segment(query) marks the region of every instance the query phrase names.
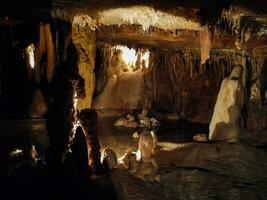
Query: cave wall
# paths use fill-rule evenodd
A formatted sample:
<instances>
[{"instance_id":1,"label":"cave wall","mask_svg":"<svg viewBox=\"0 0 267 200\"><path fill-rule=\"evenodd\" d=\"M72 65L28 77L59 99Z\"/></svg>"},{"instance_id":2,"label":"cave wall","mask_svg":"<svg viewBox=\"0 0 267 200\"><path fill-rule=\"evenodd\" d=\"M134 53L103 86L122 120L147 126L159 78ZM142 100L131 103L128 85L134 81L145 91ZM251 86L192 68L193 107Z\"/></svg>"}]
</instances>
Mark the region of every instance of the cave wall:
<instances>
[{"instance_id":1,"label":"cave wall","mask_svg":"<svg viewBox=\"0 0 267 200\"><path fill-rule=\"evenodd\" d=\"M153 95L154 106L158 110L166 112L176 112L180 117L194 121L203 122L209 122L213 112L214 105L216 101L222 79L229 75L234 65L241 64L245 69L243 85L246 86L248 77L247 73L248 55L241 51L224 50L218 51L211 51L209 59L202 66L200 63L201 56L199 50L195 49L184 49L182 50L165 52L159 51L154 52L153 75L154 80Z\"/></svg>"},{"instance_id":2,"label":"cave wall","mask_svg":"<svg viewBox=\"0 0 267 200\"><path fill-rule=\"evenodd\" d=\"M201 53L199 49L184 49L176 50L150 49L150 57L149 68L146 70L127 73L123 72L123 67L119 59L111 49L109 45L103 45L98 48L96 67L95 71L96 75L96 84L95 97L93 101L93 107L97 109L110 109L127 110L140 109L145 107L156 113L175 114L185 119L201 122L208 122L211 118L221 82L225 77L229 75L234 65L241 64L244 68L243 85L248 88L244 98L247 103L250 96L250 89L251 77L254 72L251 65L253 65L254 59L259 59L258 56L251 57L247 52L238 50L214 50L210 52L210 57L205 64L201 65Z\"/></svg>"},{"instance_id":3,"label":"cave wall","mask_svg":"<svg viewBox=\"0 0 267 200\"><path fill-rule=\"evenodd\" d=\"M79 54L78 66L80 75L84 80L85 92L84 97L78 99L78 103L77 107L79 111L80 110L91 107L92 99L93 94L95 86L95 81L94 68L95 64L96 46L96 32L90 29L81 27L79 24L73 23L72 26L72 38L73 42L76 47Z\"/></svg>"},{"instance_id":4,"label":"cave wall","mask_svg":"<svg viewBox=\"0 0 267 200\"><path fill-rule=\"evenodd\" d=\"M34 22L30 23L27 21L25 22L16 24L16 23L5 24L0 25L0 88L0 113L9 116L19 116L26 115L28 107L30 103L34 86L30 77L28 71L25 58L26 56L25 52L25 48L31 43L35 43L38 39L38 24Z\"/></svg>"},{"instance_id":5,"label":"cave wall","mask_svg":"<svg viewBox=\"0 0 267 200\"><path fill-rule=\"evenodd\" d=\"M147 101L149 93L149 89L147 86L147 77L149 74L150 70L144 69L134 69L133 71L129 70L123 61L120 52L116 50L110 45L99 45L98 49L96 67L95 71L96 75L96 89L94 95L93 104L93 108L100 110L110 112L114 111L117 112L125 112L131 110L137 109L141 109L147 106Z\"/></svg>"},{"instance_id":6,"label":"cave wall","mask_svg":"<svg viewBox=\"0 0 267 200\"><path fill-rule=\"evenodd\" d=\"M267 120L267 110L266 101L267 95L266 97L267 85L267 48L265 47L263 48L255 48L251 53L250 59L251 63L251 78L250 83L249 92L248 111L247 128L249 132L260 137L262 134L266 136ZM266 138L265 140L264 142L266 142Z\"/></svg>"}]
</instances>

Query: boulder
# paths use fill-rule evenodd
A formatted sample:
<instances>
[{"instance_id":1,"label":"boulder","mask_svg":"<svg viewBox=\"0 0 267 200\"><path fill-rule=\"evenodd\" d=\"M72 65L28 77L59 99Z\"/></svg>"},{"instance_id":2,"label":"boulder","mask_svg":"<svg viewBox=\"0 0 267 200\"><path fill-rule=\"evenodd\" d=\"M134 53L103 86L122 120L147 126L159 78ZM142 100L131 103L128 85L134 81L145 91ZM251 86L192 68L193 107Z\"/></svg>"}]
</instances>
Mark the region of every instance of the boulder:
<instances>
[{"instance_id":1,"label":"boulder","mask_svg":"<svg viewBox=\"0 0 267 200\"><path fill-rule=\"evenodd\" d=\"M136 120L135 119L134 115L130 114L127 114L126 118L130 121L128 122L132 122Z\"/></svg>"},{"instance_id":2,"label":"boulder","mask_svg":"<svg viewBox=\"0 0 267 200\"><path fill-rule=\"evenodd\" d=\"M132 136L133 138L138 139L139 137L139 135L137 131L133 133Z\"/></svg>"},{"instance_id":3,"label":"boulder","mask_svg":"<svg viewBox=\"0 0 267 200\"><path fill-rule=\"evenodd\" d=\"M198 133L200 134L198 134L193 137L193 141L198 142L208 142L208 139L206 134Z\"/></svg>"},{"instance_id":4,"label":"boulder","mask_svg":"<svg viewBox=\"0 0 267 200\"><path fill-rule=\"evenodd\" d=\"M128 119L124 118L119 118L114 124L114 126L125 126L125 128L128 124Z\"/></svg>"},{"instance_id":5,"label":"boulder","mask_svg":"<svg viewBox=\"0 0 267 200\"><path fill-rule=\"evenodd\" d=\"M128 122L126 126L126 127L131 128L137 128L139 126L137 122L135 121L131 121L133 122Z\"/></svg>"}]
</instances>

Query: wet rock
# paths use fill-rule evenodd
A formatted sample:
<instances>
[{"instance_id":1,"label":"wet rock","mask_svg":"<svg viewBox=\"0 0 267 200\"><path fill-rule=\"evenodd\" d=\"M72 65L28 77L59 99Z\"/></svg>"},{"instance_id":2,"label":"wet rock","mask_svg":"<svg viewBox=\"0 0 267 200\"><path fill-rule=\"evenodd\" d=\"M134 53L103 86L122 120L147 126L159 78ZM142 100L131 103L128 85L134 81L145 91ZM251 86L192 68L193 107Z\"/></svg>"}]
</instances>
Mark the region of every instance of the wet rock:
<instances>
[{"instance_id":1,"label":"wet rock","mask_svg":"<svg viewBox=\"0 0 267 200\"><path fill-rule=\"evenodd\" d=\"M140 124L146 127L150 127L150 121L148 117L144 118L140 120Z\"/></svg>"},{"instance_id":2,"label":"wet rock","mask_svg":"<svg viewBox=\"0 0 267 200\"><path fill-rule=\"evenodd\" d=\"M157 163L155 159L156 150L157 138L154 132L145 131L140 134L140 135L138 143L138 147L137 156L140 155L140 158L138 167L136 171L135 175L145 181L154 181L155 178L157 174L158 167Z\"/></svg>"},{"instance_id":3,"label":"wet rock","mask_svg":"<svg viewBox=\"0 0 267 200\"><path fill-rule=\"evenodd\" d=\"M161 125L160 124L160 122L156 119L153 117L151 119L150 117L151 126L154 127Z\"/></svg>"},{"instance_id":4,"label":"wet rock","mask_svg":"<svg viewBox=\"0 0 267 200\"><path fill-rule=\"evenodd\" d=\"M208 139L206 134L198 133L200 134L198 134L193 137L193 141L198 142L208 142Z\"/></svg>"},{"instance_id":5,"label":"wet rock","mask_svg":"<svg viewBox=\"0 0 267 200\"><path fill-rule=\"evenodd\" d=\"M106 148L102 151L101 156L101 161L104 167L109 169L113 169L117 164L117 158L116 154L113 150L109 148Z\"/></svg>"},{"instance_id":6,"label":"wet rock","mask_svg":"<svg viewBox=\"0 0 267 200\"><path fill-rule=\"evenodd\" d=\"M132 135L133 138L138 139L139 137L139 136L138 132L134 132Z\"/></svg>"},{"instance_id":7,"label":"wet rock","mask_svg":"<svg viewBox=\"0 0 267 200\"><path fill-rule=\"evenodd\" d=\"M126 152L122 158L120 158L119 162L122 166L124 168L128 170L129 170L130 173L135 173L137 169L139 164L137 160L136 152L129 151L127 152Z\"/></svg>"},{"instance_id":8,"label":"wet rock","mask_svg":"<svg viewBox=\"0 0 267 200\"><path fill-rule=\"evenodd\" d=\"M137 128L139 126L137 122L135 121L131 121L133 122L128 122L126 126L126 127L131 128Z\"/></svg>"},{"instance_id":9,"label":"wet rock","mask_svg":"<svg viewBox=\"0 0 267 200\"><path fill-rule=\"evenodd\" d=\"M118 195L119 193L119 199L132 200L142 199L149 200L161 200L166 199L166 197L162 191L162 187L160 187L154 184L147 184L140 179L135 178L132 174L127 171L129 170L121 169L117 169L119 170L114 170L111 175L115 185L117 192Z\"/></svg>"},{"instance_id":10,"label":"wet rock","mask_svg":"<svg viewBox=\"0 0 267 200\"><path fill-rule=\"evenodd\" d=\"M135 119L134 115L130 114L127 114L126 118L130 121L128 122L134 122L135 120Z\"/></svg>"},{"instance_id":11,"label":"wet rock","mask_svg":"<svg viewBox=\"0 0 267 200\"><path fill-rule=\"evenodd\" d=\"M157 174L157 168L155 168L153 164L151 162L149 163L141 163L139 164L137 169L135 175L136 176L140 178L144 181L154 181L155 178Z\"/></svg>"},{"instance_id":12,"label":"wet rock","mask_svg":"<svg viewBox=\"0 0 267 200\"><path fill-rule=\"evenodd\" d=\"M214 199L215 195L217 199L254 199L257 195L257 199L265 199L267 176L266 169L267 165L265 161L267 155L265 150L238 143L234 144L222 143L213 143L209 144L203 143L184 143L183 146L178 146L174 149L166 151L161 151L157 152L157 160L161 177L161 182L164 192L167 196L167 199Z\"/></svg>"},{"instance_id":13,"label":"wet rock","mask_svg":"<svg viewBox=\"0 0 267 200\"><path fill-rule=\"evenodd\" d=\"M114 124L114 126L127 126L128 124L128 119L124 118L119 118Z\"/></svg>"},{"instance_id":14,"label":"wet rock","mask_svg":"<svg viewBox=\"0 0 267 200\"><path fill-rule=\"evenodd\" d=\"M258 104L257 102L250 102L248 108L248 112L247 127L248 131L253 135L257 135L267 128L267 105L263 105L261 109L259 109Z\"/></svg>"}]
</instances>

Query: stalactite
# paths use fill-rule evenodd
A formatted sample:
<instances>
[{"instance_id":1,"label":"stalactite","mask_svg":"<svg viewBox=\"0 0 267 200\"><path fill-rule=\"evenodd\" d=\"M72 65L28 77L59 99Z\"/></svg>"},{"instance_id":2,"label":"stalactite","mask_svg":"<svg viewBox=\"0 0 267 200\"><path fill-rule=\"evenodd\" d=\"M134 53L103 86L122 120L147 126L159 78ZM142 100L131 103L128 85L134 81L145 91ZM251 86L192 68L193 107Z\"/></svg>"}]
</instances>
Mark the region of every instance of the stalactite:
<instances>
[{"instance_id":1,"label":"stalactite","mask_svg":"<svg viewBox=\"0 0 267 200\"><path fill-rule=\"evenodd\" d=\"M211 40L212 36L210 31L204 30L203 31L199 31L200 39L201 56L201 65L205 63L208 58L209 60L210 55L210 51L212 46L212 42ZM201 72L202 74L202 71Z\"/></svg>"},{"instance_id":2,"label":"stalactite","mask_svg":"<svg viewBox=\"0 0 267 200\"><path fill-rule=\"evenodd\" d=\"M36 64L34 69L35 75L35 79L37 83L40 83L42 69L41 69L45 63L44 62L43 58L46 58L46 77L49 82L51 82L53 75L56 60L54 46L52 39L51 29L50 28L50 24L45 24L41 23L40 25L39 32L39 42L37 48L36 47L35 62Z\"/></svg>"},{"instance_id":3,"label":"stalactite","mask_svg":"<svg viewBox=\"0 0 267 200\"><path fill-rule=\"evenodd\" d=\"M45 38L47 50L47 62L46 77L49 83L50 81L51 83L53 75L56 63L55 51L53 42L52 37L50 26L49 24L46 24L44 34L45 32Z\"/></svg>"},{"instance_id":4,"label":"stalactite","mask_svg":"<svg viewBox=\"0 0 267 200\"><path fill-rule=\"evenodd\" d=\"M42 57L44 54L46 50L46 45L44 31L44 24L41 23L39 29L39 42L36 49L35 58L35 66L34 70L35 80L37 83L40 83L41 77L41 61Z\"/></svg>"}]
</instances>

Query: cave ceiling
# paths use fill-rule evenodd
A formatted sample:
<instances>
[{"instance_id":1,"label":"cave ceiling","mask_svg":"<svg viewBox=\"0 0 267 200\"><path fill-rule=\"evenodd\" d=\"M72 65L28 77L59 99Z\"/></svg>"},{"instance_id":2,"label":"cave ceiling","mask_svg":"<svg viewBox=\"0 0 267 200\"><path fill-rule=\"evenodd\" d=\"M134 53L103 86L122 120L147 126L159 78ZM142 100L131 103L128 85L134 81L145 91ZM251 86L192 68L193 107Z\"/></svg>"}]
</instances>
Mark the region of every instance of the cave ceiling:
<instances>
[{"instance_id":1,"label":"cave ceiling","mask_svg":"<svg viewBox=\"0 0 267 200\"><path fill-rule=\"evenodd\" d=\"M30 19L43 21L53 19L59 19L69 21L77 24L83 28L97 30L98 42L115 43L113 44L121 43L133 46L142 46L166 48L200 48L201 43L198 38L201 31L208 31L212 33L212 48L217 49L242 49L251 50L259 46L265 46L267 43L267 2L262 0L229 0L225 1L209 0L190 0L184 1L178 0L174 1L160 0L155 1L151 0L133 0L129 1L115 0L101 0L60 1L56 0L50 1L41 1L25 0L15 4L13 0L4 3L4 7L0 8L0 24L5 26L16 23L22 23L22 21Z\"/></svg>"}]
</instances>

